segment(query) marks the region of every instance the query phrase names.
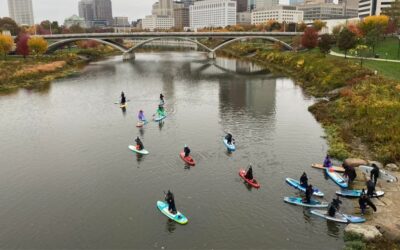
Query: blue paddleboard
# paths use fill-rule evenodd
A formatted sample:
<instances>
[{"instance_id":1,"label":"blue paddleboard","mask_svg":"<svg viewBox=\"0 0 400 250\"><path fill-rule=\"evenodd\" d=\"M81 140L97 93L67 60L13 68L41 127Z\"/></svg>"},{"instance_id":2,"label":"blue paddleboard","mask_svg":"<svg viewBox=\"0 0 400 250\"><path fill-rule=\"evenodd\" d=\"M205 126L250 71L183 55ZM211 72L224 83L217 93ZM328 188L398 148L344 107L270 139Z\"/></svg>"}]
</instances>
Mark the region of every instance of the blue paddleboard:
<instances>
[{"instance_id":1,"label":"blue paddleboard","mask_svg":"<svg viewBox=\"0 0 400 250\"><path fill-rule=\"evenodd\" d=\"M168 204L165 202L161 201L157 201L157 206L160 211L169 218L180 224L185 224L189 221L188 220L183 214L181 214L178 210L176 214L174 214L170 213L168 209Z\"/></svg>"},{"instance_id":2,"label":"blue paddleboard","mask_svg":"<svg viewBox=\"0 0 400 250\"><path fill-rule=\"evenodd\" d=\"M227 141L224 137L223 142L225 146L226 146L229 151L235 151L236 149L236 147L234 143L230 144L229 145Z\"/></svg>"},{"instance_id":3,"label":"blue paddleboard","mask_svg":"<svg viewBox=\"0 0 400 250\"><path fill-rule=\"evenodd\" d=\"M159 116L161 117L157 116L153 119L155 120L153 121L158 122L163 120L168 116L166 115L162 116Z\"/></svg>"},{"instance_id":4,"label":"blue paddleboard","mask_svg":"<svg viewBox=\"0 0 400 250\"><path fill-rule=\"evenodd\" d=\"M291 186L303 192L307 191L306 190L305 188L300 185L300 182L294 179L290 178L286 178L286 182ZM325 196L324 195L320 190L314 187L313 189L314 191L313 195L321 197Z\"/></svg>"},{"instance_id":5,"label":"blue paddleboard","mask_svg":"<svg viewBox=\"0 0 400 250\"><path fill-rule=\"evenodd\" d=\"M311 198L310 203L305 203L303 202L303 198L299 197L284 197L284 201L288 203L300 206L308 207L313 208L327 208L329 204L326 202L320 202Z\"/></svg>"},{"instance_id":6,"label":"blue paddleboard","mask_svg":"<svg viewBox=\"0 0 400 250\"><path fill-rule=\"evenodd\" d=\"M348 189L348 184L346 179L343 176L336 172L328 170L330 169L328 168L326 168L326 172L329 177L338 185L342 188L346 189L347 187Z\"/></svg>"}]
</instances>

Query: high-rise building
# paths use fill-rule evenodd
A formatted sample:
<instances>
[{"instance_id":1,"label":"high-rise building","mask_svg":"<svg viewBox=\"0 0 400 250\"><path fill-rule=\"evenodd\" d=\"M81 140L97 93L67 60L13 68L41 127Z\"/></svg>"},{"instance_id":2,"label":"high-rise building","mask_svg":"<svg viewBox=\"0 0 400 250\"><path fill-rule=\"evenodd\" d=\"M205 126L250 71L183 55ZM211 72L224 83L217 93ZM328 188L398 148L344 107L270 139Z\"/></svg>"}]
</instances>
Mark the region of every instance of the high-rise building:
<instances>
[{"instance_id":1,"label":"high-rise building","mask_svg":"<svg viewBox=\"0 0 400 250\"><path fill-rule=\"evenodd\" d=\"M166 16L148 15L150 16L146 16L142 21L142 28L148 30L152 31L157 30L166 30L171 28L174 27L174 18L170 16Z\"/></svg>"},{"instance_id":2,"label":"high-rise building","mask_svg":"<svg viewBox=\"0 0 400 250\"><path fill-rule=\"evenodd\" d=\"M190 27L194 29L198 28L211 27L225 27L229 25L236 25L236 1L228 0L204 0L202 1L195 1L194 5L190 6Z\"/></svg>"},{"instance_id":3,"label":"high-rise building","mask_svg":"<svg viewBox=\"0 0 400 250\"><path fill-rule=\"evenodd\" d=\"M93 1L91 0L80 0L78 4L79 13L79 17L83 18L87 21L93 21L94 19L94 12Z\"/></svg>"},{"instance_id":4,"label":"high-rise building","mask_svg":"<svg viewBox=\"0 0 400 250\"><path fill-rule=\"evenodd\" d=\"M185 5L183 6L188 8L189 6L194 4L195 0L184 0L180 1Z\"/></svg>"},{"instance_id":5,"label":"high-rise building","mask_svg":"<svg viewBox=\"0 0 400 250\"><path fill-rule=\"evenodd\" d=\"M152 12L153 15L162 16L173 16L174 3L173 0L160 0L154 4L153 3Z\"/></svg>"},{"instance_id":6,"label":"high-rise building","mask_svg":"<svg viewBox=\"0 0 400 250\"><path fill-rule=\"evenodd\" d=\"M250 12L254 10L255 9L256 1L257 0L248 0L248 2L247 11L251 11Z\"/></svg>"},{"instance_id":7,"label":"high-rise building","mask_svg":"<svg viewBox=\"0 0 400 250\"><path fill-rule=\"evenodd\" d=\"M279 0L255 0L255 9L258 10L266 10L271 9L276 6L279 5Z\"/></svg>"},{"instance_id":8,"label":"high-rise building","mask_svg":"<svg viewBox=\"0 0 400 250\"><path fill-rule=\"evenodd\" d=\"M251 24L262 24L267 22L268 21L273 20L282 23L282 22L291 23L298 23L303 21L303 11L301 11L297 10L296 6L288 6L278 5L280 6L276 6L271 9L256 11L252 12L251 15Z\"/></svg>"},{"instance_id":9,"label":"high-rise building","mask_svg":"<svg viewBox=\"0 0 400 250\"><path fill-rule=\"evenodd\" d=\"M237 24L242 25L247 25L251 24L251 12L247 11L245 12L238 12L237 15Z\"/></svg>"},{"instance_id":10,"label":"high-rise building","mask_svg":"<svg viewBox=\"0 0 400 250\"><path fill-rule=\"evenodd\" d=\"M343 4L347 6L349 8L358 8L359 0L338 0L338 2L339 4Z\"/></svg>"},{"instance_id":11,"label":"high-rise building","mask_svg":"<svg viewBox=\"0 0 400 250\"><path fill-rule=\"evenodd\" d=\"M186 27L189 27L190 23L189 14L189 8L187 7L181 7L179 8L174 8L174 16L175 28L182 29Z\"/></svg>"},{"instance_id":12,"label":"high-rise building","mask_svg":"<svg viewBox=\"0 0 400 250\"><path fill-rule=\"evenodd\" d=\"M368 16L381 15L382 12L384 8L386 8L390 7L392 2L394 2L394 0L361 0L359 1L358 12L358 17L363 18Z\"/></svg>"},{"instance_id":13,"label":"high-rise building","mask_svg":"<svg viewBox=\"0 0 400 250\"><path fill-rule=\"evenodd\" d=\"M114 17L113 26L116 27L126 27L130 26L130 24L128 18L129 17Z\"/></svg>"},{"instance_id":14,"label":"high-rise building","mask_svg":"<svg viewBox=\"0 0 400 250\"><path fill-rule=\"evenodd\" d=\"M108 22L108 25L112 25L113 21L112 9L112 5L111 0L93 0L94 18L94 20L98 20L101 21L103 20Z\"/></svg>"},{"instance_id":15,"label":"high-rise building","mask_svg":"<svg viewBox=\"0 0 400 250\"><path fill-rule=\"evenodd\" d=\"M246 12L248 8L248 0L236 0L237 4L237 12Z\"/></svg>"},{"instance_id":16,"label":"high-rise building","mask_svg":"<svg viewBox=\"0 0 400 250\"><path fill-rule=\"evenodd\" d=\"M343 4L323 3L319 3L315 4L306 4L298 6L298 10L304 11L304 20L321 20L336 19L340 19L356 17L358 14L358 8L351 8L347 7Z\"/></svg>"},{"instance_id":17,"label":"high-rise building","mask_svg":"<svg viewBox=\"0 0 400 250\"><path fill-rule=\"evenodd\" d=\"M14 21L20 25L28 25L30 26L34 24L34 18L33 13L32 0L8 0L9 15Z\"/></svg>"},{"instance_id":18,"label":"high-rise building","mask_svg":"<svg viewBox=\"0 0 400 250\"><path fill-rule=\"evenodd\" d=\"M297 5L304 4L304 0L289 0L289 5Z\"/></svg>"}]
</instances>

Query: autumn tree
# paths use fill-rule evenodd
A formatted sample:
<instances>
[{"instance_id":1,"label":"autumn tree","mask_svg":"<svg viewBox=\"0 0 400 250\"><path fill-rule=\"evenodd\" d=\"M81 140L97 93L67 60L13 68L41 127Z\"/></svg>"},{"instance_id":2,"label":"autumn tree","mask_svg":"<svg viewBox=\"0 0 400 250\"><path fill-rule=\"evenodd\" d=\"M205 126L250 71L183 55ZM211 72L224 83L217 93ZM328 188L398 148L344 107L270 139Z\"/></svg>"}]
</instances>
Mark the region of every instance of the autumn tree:
<instances>
[{"instance_id":1,"label":"autumn tree","mask_svg":"<svg viewBox=\"0 0 400 250\"><path fill-rule=\"evenodd\" d=\"M16 41L16 50L18 54L23 56L25 59L29 54L29 52L28 41L30 37L27 33L21 33L17 36Z\"/></svg>"},{"instance_id":2,"label":"autumn tree","mask_svg":"<svg viewBox=\"0 0 400 250\"><path fill-rule=\"evenodd\" d=\"M307 26L304 22L300 22L302 23L297 24L297 30L298 32L302 32L305 31L306 27L307 29Z\"/></svg>"},{"instance_id":3,"label":"autumn tree","mask_svg":"<svg viewBox=\"0 0 400 250\"><path fill-rule=\"evenodd\" d=\"M333 37L331 35L327 34L323 34L318 42L318 46L320 50L320 52L324 54L325 55L329 53L332 47Z\"/></svg>"},{"instance_id":4,"label":"autumn tree","mask_svg":"<svg viewBox=\"0 0 400 250\"><path fill-rule=\"evenodd\" d=\"M0 54L1 54L5 57L12 49L14 44L13 39L12 37L8 35L4 35L0 34Z\"/></svg>"},{"instance_id":5,"label":"autumn tree","mask_svg":"<svg viewBox=\"0 0 400 250\"><path fill-rule=\"evenodd\" d=\"M303 35L301 41L302 46L308 49L312 49L316 47L318 44L318 33L315 29L311 27L307 27L305 30Z\"/></svg>"},{"instance_id":6,"label":"autumn tree","mask_svg":"<svg viewBox=\"0 0 400 250\"><path fill-rule=\"evenodd\" d=\"M20 29L16 22L12 19L8 17L3 17L5 18L0 18L0 29L2 30L6 30L10 31L11 35L15 36L16 35L20 32Z\"/></svg>"},{"instance_id":7,"label":"autumn tree","mask_svg":"<svg viewBox=\"0 0 400 250\"><path fill-rule=\"evenodd\" d=\"M47 51L48 45L47 41L41 37L31 37L28 41L29 52L37 56L40 55L44 54Z\"/></svg>"},{"instance_id":8,"label":"autumn tree","mask_svg":"<svg viewBox=\"0 0 400 250\"><path fill-rule=\"evenodd\" d=\"M359 23L359 27L367 41L366 42L370 44L373 49L375 52L375 48L378 43L380 39L384 34L389 22L389 17L384 15L379 15L381 16L369 16L365 18Z\"/></svg>"},{"instance_id":9,"label":"autumn tree","mask_svg":"<svg viewBox=\"0 0 400 250\"><path fill-rule=\"evenodd\" d=\"M326 26L326 22L324 22L320 20L314 20L313 24L313 28L318 32L322 30L322 28L325 28Z\"/></svg>"},{"instance_id":10,"label":"autumn tree","mask_svg":"<svg viewBox=\"0 0 400 250\"><path fill-rule=\"evenodd\" d=\"M357 43L357 39L354 33L352 32L347 28L343 28L341 32L339 34L337 40L337 45L339 49L345 52L345 58L347 58L347 51L355 47Z\"/></svg>"}]
</instances>

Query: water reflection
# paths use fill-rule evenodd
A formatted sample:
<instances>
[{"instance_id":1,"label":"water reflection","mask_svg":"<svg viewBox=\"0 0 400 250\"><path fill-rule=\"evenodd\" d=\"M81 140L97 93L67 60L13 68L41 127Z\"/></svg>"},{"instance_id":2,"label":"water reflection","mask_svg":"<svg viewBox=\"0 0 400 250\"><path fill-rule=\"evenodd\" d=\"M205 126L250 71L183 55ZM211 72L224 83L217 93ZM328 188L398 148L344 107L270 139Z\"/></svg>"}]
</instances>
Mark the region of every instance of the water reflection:
<instances>
[{"instance_id":1,"label":"water reflection","mask_svg":"<svg viewBox=\"0 0 400 250\"><path fill-rule=\"evenodd\" d=\"M176 230L177 224L176 222L170 219L168 219L166 223L166 231L170 233L172 233Z\"/></svg>"}]
</instances>

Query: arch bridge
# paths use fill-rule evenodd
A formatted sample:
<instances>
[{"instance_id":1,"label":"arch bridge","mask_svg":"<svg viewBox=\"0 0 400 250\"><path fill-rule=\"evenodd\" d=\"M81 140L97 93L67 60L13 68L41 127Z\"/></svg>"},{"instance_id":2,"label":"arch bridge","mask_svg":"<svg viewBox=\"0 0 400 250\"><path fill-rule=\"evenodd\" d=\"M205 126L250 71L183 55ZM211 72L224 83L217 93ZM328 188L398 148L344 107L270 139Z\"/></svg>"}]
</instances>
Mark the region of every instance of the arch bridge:
<instances>
[{"instance_id":1,"label":"arch bridge","mask_svg":"<svg viewBox=\"0 0 400 250\"><path fill-rule=\"evenodd\" d=\"M92 40L112 47L122 52L124 60L134 59L136 50L147 44L157 40L162 40L171 39L185 41L193 43L197 45L208 52L209 58L216 58L216 51L217 51L230 44L241 40L260 39L280 44L284 50L293 50L292 46L280 38L301 35L301 32L139 32L135 33L98 33L76 34L68 34L42 35L43 38L49 41L54 41L49 45L47 53L51 53L64 46L78 41L87 40ZM199 38L219 38L224 41L212 49L198 41ZM143 41L130 48L125 47L124 45L117 42L115 42L120 39L143 39Z\"/></svg>"}]
</instances>

